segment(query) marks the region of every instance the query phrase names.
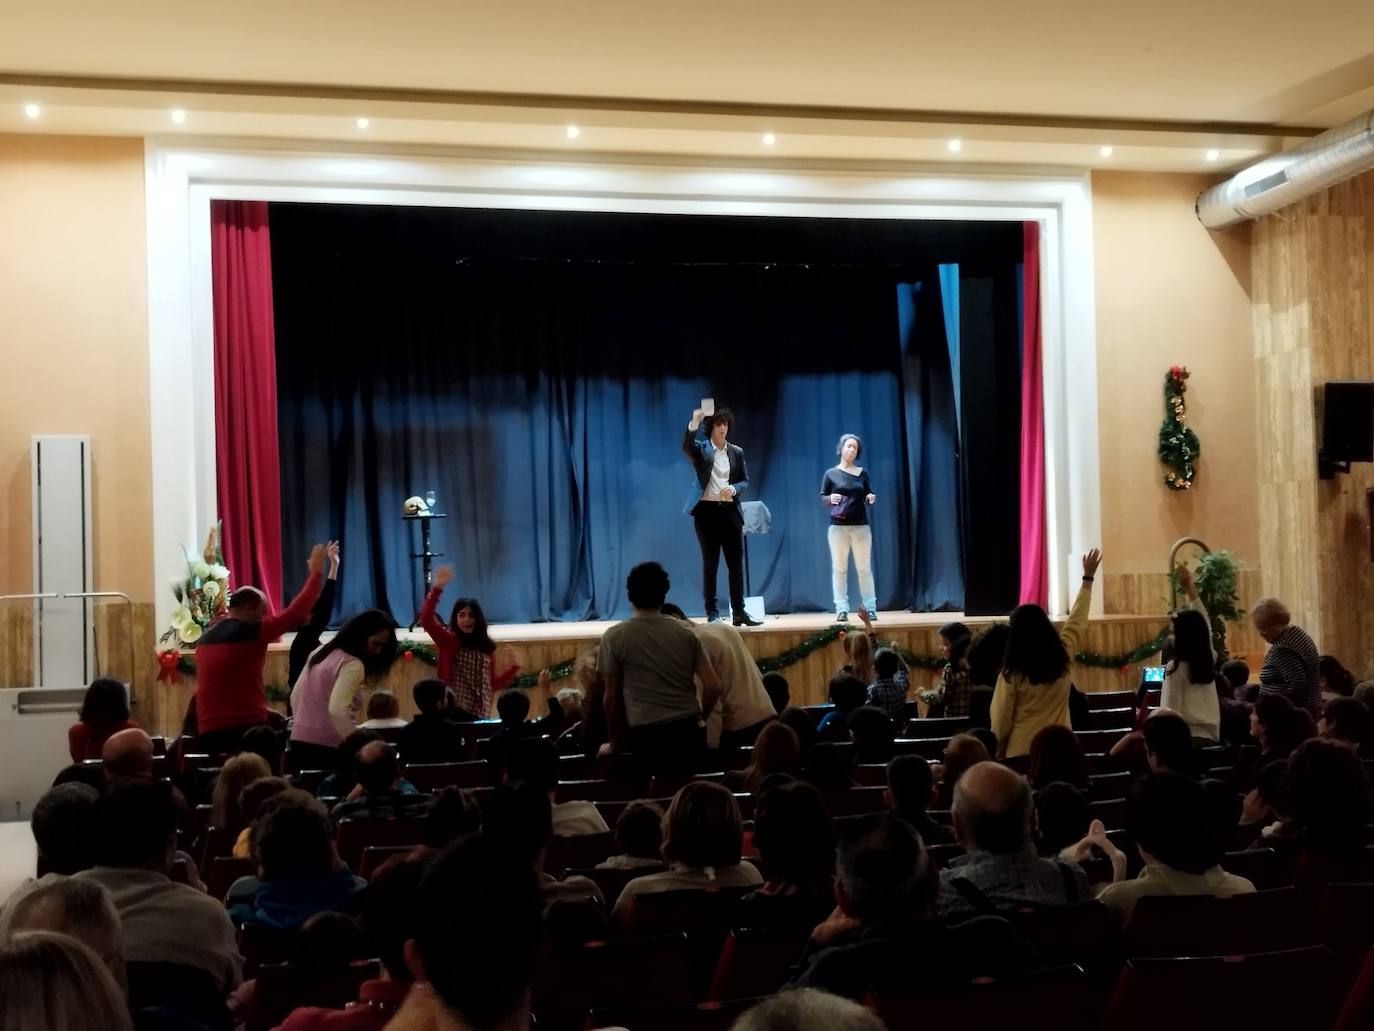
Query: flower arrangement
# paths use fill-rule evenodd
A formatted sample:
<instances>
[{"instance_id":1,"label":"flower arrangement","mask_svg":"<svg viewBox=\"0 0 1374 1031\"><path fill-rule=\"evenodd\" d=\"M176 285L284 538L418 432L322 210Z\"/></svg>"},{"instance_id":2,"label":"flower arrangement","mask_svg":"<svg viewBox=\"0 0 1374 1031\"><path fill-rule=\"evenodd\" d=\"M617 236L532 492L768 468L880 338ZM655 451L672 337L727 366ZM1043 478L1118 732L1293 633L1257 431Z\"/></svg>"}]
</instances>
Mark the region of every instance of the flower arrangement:
<instances>
[{"instance_id":1,"label":"flower arrangement","mask_svg":"<svg viewBox=\"0 0 1374 1031\"><path fill-rule=\"evenodd\" d=\"M220 528L217 524L209 530L203 551L197 556L186 553L187 569L185 578L174 582L171 587L180 605L171 614L171 626L162 636L159 643L172 643L177 646L194 646L206 626L223 613L227 603L229 570L224 566L220 540Z\"/></svg>"},{"instance_id":2,"label":"flower arrangement","mask_svg":"<svg viewBox=\"0 0 1374 1031\"><path fill-rule=\"evenodd\" d=\"M1196 475L1195 463L1200 454L1200 443L1195 432L1186 425L1186 409L1184 398L1189 373L1186 367L1175 365L1168 370L1164 383L1164 420L1158 434L1158 456L1169 470L1164 477L1164 483L1170 490L1181 491L1191 489Z\"/></svg>"}]
</instances>

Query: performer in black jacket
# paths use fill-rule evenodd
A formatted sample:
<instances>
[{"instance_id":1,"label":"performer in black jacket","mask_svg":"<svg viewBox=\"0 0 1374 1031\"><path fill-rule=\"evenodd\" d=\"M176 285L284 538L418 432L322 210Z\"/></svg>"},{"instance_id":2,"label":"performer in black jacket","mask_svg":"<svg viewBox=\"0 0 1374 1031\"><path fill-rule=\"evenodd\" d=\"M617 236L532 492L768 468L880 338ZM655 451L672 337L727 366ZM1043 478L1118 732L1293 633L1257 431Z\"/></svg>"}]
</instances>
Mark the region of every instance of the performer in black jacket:
<instances>
[{"instance_id":1,"label":"performer in black jacket","mask_svg":"<svg viewBox=\"0 0 1374 1031\"><path fill-rule=\"evenodd\" d=\"M722 551L727 565L733 622L737 626L755 626L760 624L745 613L742 558L743 548L743 523L739 498L748 487L748 476L743 450L726 439L733 426L733 415L728 409L720 409L707 417L701 408L695 410L683 438L683 451L694 466L696 481L684 510L693 517L703 561L703 593L707 618L713 621L720 618L716 594L717 571Z\"/></svg>"}]
</instances>

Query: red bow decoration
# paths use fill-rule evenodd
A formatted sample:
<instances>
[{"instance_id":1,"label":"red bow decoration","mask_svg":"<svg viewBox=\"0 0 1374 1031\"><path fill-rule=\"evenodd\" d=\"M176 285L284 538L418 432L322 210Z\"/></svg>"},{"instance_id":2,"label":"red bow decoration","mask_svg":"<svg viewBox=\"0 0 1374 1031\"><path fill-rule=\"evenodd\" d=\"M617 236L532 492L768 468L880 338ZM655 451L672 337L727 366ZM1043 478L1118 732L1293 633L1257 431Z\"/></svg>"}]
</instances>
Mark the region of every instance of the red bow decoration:
<instances>
[{"instance_id":1,"label":"red bow decoration","mask_svg":"<svg viewBox=\"0 0 1374 1031\"><path fill-rule=\"evenodd\" d=\"M408 662L414 660L414 654L412 650L407 649L403 653L403 659Z\"/></svg>"},{"instance_id":2,"label":"red bow decoration","mask_svg":"<svg viewBox=\"0 0 1374 1031\"><path fill-rule=\"evenodd\" d=\"M839 630L837 635L838 639L843 640L846 635L846 631L842 629Z\"/></svg>"},{"instance_id":3,"label":"red bow decoration","mask_svg":"<svg viewBox=\"0 0 1374 1031\"><path fill-rule=\"evenodd\" d=\"M177 649L168 649L156 653L159 667L157 678L158 683L175 683L179 681L180 677L178 668L181 656Z\"/></svg>"}]
</instances>

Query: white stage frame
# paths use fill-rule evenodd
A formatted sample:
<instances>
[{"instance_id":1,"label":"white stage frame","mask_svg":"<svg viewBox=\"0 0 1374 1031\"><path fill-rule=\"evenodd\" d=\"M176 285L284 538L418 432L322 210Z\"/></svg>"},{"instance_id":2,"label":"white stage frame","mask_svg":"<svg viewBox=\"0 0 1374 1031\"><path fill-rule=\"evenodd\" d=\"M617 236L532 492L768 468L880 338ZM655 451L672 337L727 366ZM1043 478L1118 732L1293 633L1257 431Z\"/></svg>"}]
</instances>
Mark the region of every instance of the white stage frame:
<instances>
[{"instance_id":1,"label":"white stage frame","mask_svg":"<svg viewBox=\"0 0 1374 1031\"><path fill-rule=\"evenodd\" d=\"M176 602L167 585L184 576L183 546L196 550L216 516L210 203L214 199L757 216L1012 221L1039 221L1040 249L1049 607L1055 614L1067 611L1077 553L1101 542L1091 187L1087 170L998 169L991 171L929 167L834 168L702 164L685 159L506 154L483 151L404 153L347 148L297 147L261 141L146 140L145 155L155 585L157 625L165 625Z\"/></svg>"}]
</instances>

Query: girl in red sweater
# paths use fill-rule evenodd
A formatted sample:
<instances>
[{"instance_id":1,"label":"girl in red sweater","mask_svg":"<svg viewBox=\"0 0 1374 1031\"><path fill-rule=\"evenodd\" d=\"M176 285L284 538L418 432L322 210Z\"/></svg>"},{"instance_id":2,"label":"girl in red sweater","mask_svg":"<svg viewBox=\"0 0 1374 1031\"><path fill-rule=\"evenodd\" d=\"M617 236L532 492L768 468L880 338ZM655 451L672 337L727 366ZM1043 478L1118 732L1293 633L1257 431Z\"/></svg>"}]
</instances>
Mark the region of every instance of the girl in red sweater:
<instances>
[{"instance_id":1,"label":"girl in red sweater","mask_svg":"<svg viewBox=\"0 0 1374 1031\"><path fill-rule=\"evenodd\" d=\"M432 639L438 652L436 675L453 689L455 701L452 719L479 720L488 718L494 693L504 689L519 671L508 646L498 649L489 636L486 619L476 598L459 598L454 604L449 623L445 624L437 615L437 605L443 589L453 578L452 567L442 565L433 573L433 586L426 596L419 617L419 623ZM502 671L495 672L498 662Z\"/></svg>"}]
</instances>

